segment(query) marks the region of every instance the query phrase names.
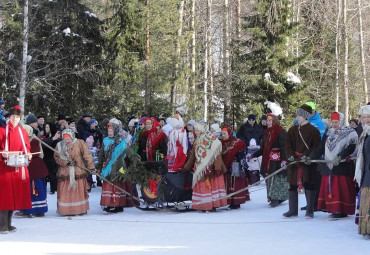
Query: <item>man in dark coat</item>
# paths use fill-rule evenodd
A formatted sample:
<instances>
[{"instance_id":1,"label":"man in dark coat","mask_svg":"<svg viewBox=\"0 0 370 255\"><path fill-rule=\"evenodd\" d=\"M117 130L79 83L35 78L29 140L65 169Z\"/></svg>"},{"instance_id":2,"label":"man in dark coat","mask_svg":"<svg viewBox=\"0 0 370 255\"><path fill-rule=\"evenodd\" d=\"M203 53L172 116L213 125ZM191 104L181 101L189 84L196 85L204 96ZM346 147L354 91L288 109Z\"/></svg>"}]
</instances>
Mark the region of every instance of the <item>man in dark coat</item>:
<instances>
[{"instance_id":1,"label":"man in dark coat","mask_svg":"<svg viewBox=\"0 0 370 255\"><path fill-rule=\"evenodd\" d=\"M250 140L253 138L256 140L258 146L259 145L263 134L263 130L260 125L256 124L256 117L254 114L250 114L246 123L243 124L240 128L237 134L237 138L238 138L244 142L247 146L248 148Z\"/></svg>"},{"instance_id":2,"label":"man in dark coat","mask_svg":"<svg viewBox=\"0 0 370 255\"><path fill-rule=\"evenodd\" d=\"M85 131L87 131L89 127L89 125L88 124L92 117L92 115L90 114L85 113L81 116L83 117L78 121L77 126L77 131L78 133L76 138L81 139L83 139Z\"/></svg>"},{"instance_id":3,"label":"man in dark coat","mask_svg":"<svg viewBox=\"0 0 370 255\"><path fill-rule=\"evenodd\" d=\"M286 145L286 155L289 162L303 159L308 156L321 140L320 133L318 129L308 122L308 118L313 111L311 107L305 104L298 108L296 112L298 124L291 127L287 132ZM314 214L315 186L317 180L316 173L316 164L308 165L302 163L298 164L292 165L288 168L288 173L287 180L290 186L289 191L289 211L283 214L284 217L298 216L298 178L302 180L303 187L305 188L305 192L307 204L306 217L309 218L313 218Z\"/></svg>"}]
</instances>

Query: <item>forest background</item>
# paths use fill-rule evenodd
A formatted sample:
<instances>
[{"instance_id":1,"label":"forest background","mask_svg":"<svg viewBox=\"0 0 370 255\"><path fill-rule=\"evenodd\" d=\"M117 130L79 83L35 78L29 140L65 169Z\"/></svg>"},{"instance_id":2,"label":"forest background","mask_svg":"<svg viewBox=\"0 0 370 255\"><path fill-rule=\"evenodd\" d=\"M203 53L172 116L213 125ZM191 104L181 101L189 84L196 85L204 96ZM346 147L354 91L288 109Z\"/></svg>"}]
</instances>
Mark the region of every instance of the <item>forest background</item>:
<instances>
[{"instance_id":1,"label":"forest background","mask_svg":"<svg viewBox=\"0 0 370 255\"><path fill-rule=\"evenodd\" d=\"M327 118L332 110L344 112L347 120L358 117L358 108L369 101L367 83L370 40L370 0L131 0L0 0L0 96L6 100L7 108L19 103L26 113L43 114L51 122L60 112L77 119L84 112L92 113L98 120L112 115L125 121L130 116L140 117L143 113L157 117L162 113L172 114L178 109L185 119L204 119L211 123L218 121L238 126L250 112L260 116L269 111L264 101L278 102L284 111L283 125L290 126L297 108L307 101L313 101L323 118Z\"/></svg>"}]
</instances>

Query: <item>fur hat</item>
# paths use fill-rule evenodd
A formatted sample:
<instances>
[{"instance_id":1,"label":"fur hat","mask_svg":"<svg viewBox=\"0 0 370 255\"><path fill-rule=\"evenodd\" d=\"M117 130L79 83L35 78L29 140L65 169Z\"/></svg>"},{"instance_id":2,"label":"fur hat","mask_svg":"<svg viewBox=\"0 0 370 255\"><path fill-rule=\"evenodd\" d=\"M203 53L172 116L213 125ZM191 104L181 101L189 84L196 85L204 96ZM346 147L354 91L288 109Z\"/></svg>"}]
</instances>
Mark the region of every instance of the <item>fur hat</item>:
<instances>
[{"instance_id":1,"label":"fur hat","mask_svg":"<svg viewBox=\"0 0 370 255\"><path fill-rule=\"evenodd\" d=\"M138 120L136 119L131 119L128 124L128 127L134 127L135 125L136 122L137 124Z\"/></svg>"},{"instance_id":2,"label":"fur hat","mask_svg":"<svg viewBox=\"0 0 370 255\"><path fill-rule=\"evenodd\" d=\"M18 105L14 106L9 112L9 116L14 115L18 115L20 117L22 116L22 112L20 106Z\"/></svg>"},{"instance_id":3,"label":"fur hat","mask_svg":"<svg viewBox=\"0 0 370 255\"><path fill-rule=\"evenodd\" d=\"M66 120L66 118L64 114L58 114L57 121L62 120Z\"/></svg>"},{"instance_id":4,"label":"fur hat","mask_svg":"<svg viewBox=\"0 0 370 255\"><path fill-rule=\"evenodd\" d=\"M312 114L312 110L311 106L310 106L306 104L303 105L297 109L296 114L297 116L301 116L305 118L306 119L308 119L309 115Z\"/></svg>"},{"instance_id":5,"label":"fur hat","mask_svg":"<svg viewBox=\"0 0 370 255\"><path fill-rule=\"evenodd\" d=\"M221 128L220 128L219 124L215 123L216 124L213 124L209 127L215 130L215 132L221 132Z\"/></svg>"},{"instance_id":6,"label":"fur hat","mask_svg":"<svg viewBox=\"0 0 370 255\"><path fill-rule=\"evenodd\" d=\"M189 120L187 123L187 125L191 125L191 126L195 127L196 122L194 121L196 120Z\"/></svg>"},{"instance_id":7,"label":"fur hat","mask_svg":"<svg viewBox=\"0 0 370 255\"><path fill-rule=\"evenodd\" d=\"M31 114L27 116L25 120L25 122L28 126L29 125L33 123L37 123L38 121L38 119L35 115Z\"/></svg>"},{"instance_id":8,"label":"fur hat","mask_svg":"<svg viewBox=\"0 0 370 255\"><path fill-rule=\"evenodd\" d=\"M82 118L88 117L92 118L92 115L87 113L84 113L82 116Z\"/></svg>"}]
</instances>

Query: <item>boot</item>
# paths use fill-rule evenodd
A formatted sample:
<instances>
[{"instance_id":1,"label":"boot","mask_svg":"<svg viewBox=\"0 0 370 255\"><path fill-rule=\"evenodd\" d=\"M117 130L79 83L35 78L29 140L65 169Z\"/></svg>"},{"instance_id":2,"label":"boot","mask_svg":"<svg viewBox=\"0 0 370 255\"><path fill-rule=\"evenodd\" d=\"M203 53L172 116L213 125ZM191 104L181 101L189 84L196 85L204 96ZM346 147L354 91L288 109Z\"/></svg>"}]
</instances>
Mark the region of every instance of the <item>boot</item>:
<instances>
[{"instance_id":1,"label":"boot","mask_svg":"<svg viewBox=\"0 0 370 255\"><path fill-rule=\"evenodd\" d=\"M277 200L271 200L270 205L269 203L269 207L274 208L280 205L279 201Z\"/></svg>"},{"instance_id":2,"label":"boot","mask_svg":"<svg viewBox=\"0 0 370 255\"><path fill-rule=\"evenodd\" d=\"M5 234L9 233L8 224L8 210L1 210L0 213L0 234Z\"/></svg>"},{"instance_id":3,"label":"boot","mask_svg":"<svg viewBox=\"0 0 370 255\"><path fill-rule=\"evenodd\" d=\"M283 216L288 218L290 217L297 216L298 214L298 194L297 190L293 190L295 191L289 191L289 211L283 214Z\"/></svg>"},{"instance_id":4,"label":"boot","mask_svg":"<svg viewBox=\"0 0 370 255\"><path fill-rule=\"evenodd\" d=\"M307 204L306 214L305 215L307 219L312 219L314 216L314 212L315 194L315 190L306 190L305 193Z\"/></svg>"},{"instance_id":5,"label":"boot","mask_svg":"<svg viewBox=\"0 0 370 255\"><path fill-rule=\"evenodd\" d=\"M17 230L16 227L11 225L12 218L13 214L13 211L9 210L8 213L8 228L10 232L15 232Z\"/></svg>"}]
</instances>

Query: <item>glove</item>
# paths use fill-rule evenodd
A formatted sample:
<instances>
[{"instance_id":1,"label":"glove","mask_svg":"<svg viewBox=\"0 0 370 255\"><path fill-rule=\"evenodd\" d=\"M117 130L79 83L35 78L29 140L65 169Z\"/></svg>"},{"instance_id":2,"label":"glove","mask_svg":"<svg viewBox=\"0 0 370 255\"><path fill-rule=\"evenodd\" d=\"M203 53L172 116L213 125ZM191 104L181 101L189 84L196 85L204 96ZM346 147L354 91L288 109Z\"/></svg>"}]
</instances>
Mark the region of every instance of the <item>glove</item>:
<instances>
[{"instance_id":1,"label":"glove","mask_svg":"<svg viewBox=\"0 0 370 255\"><path fill-rule=\"evenodd\" d=\"M290 156L290 158L289 156L287 160L291 162L293 162L295 160L294 157L295 156Z\"/></svg>"},{"instance_id":2,"label":"glove","mask_svg":"<svg viewBox=\"0 0 370 255\"><path fill-rule=\"evenodd\" d=\"M347 156L346 158L345 156L345 161L346 163L350 163L351 161L351 156Z\"/></svg>"},{"instance_id":3,"label":"glove","mask_svg":"<svg viewBox=\"0 0 370 255\"><path fill-rule=\"evenodd\" d=\"M311 158L306 156L302 156L301 159L302 161L303 159L303 163L307 165L310 165L312 162Z\"/></svg>"},{"instance_id":4,"label":"glove","mask_svg":"<svg viewBox=\"0 0 370 255\"><path fill-rule=\"evenodd\" d=\"M287 165L287 162L285 161L281 161L281 167L283 167Z\"/></svg>"},{"instance_id":5,"label":"glove","mask_svg":"<svg viewBox=\"0 0 370 255\"><path fill-rule=\"evenodd\" d=\"M341 163L339 162L343 159L339 156L337 156L333 159L332 164L333 162L333 166L337 166Z\"/></svg>"}]
</instances>

